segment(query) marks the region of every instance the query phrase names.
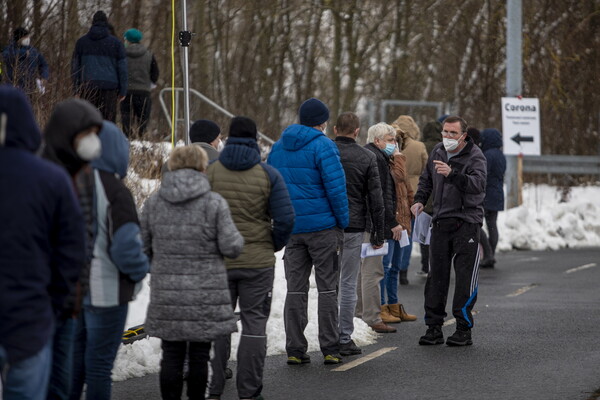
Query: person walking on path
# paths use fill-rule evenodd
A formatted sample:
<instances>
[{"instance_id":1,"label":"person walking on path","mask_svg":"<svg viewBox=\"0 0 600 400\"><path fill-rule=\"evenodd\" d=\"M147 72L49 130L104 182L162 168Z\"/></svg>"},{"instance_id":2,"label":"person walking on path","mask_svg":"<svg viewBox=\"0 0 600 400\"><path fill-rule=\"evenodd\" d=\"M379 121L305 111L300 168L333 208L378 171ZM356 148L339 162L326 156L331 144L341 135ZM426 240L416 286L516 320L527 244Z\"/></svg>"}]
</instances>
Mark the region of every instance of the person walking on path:
<instances>
[{"instance_id":1,"label":"person walking on path","mask_svg":"<svg viewBox=\"0 0 600 400\"><path fill-rule=\"evenodd\" d=\"M362 350L355 344L351 337L354 330L354 318L358 296L357 291L357 286L361 263L361 248L367 225L367 220L371 221L373 234L370 238L370 242L374 249L382 248L384 241L384 221L385 211L376 158L374 154L356 143L360 130L360 121L356 114L349 112L341 113L334 127L334 131L336 135L335 142L340 152L341 162L345 172L349 209L349 224L344 230L344 240L340 273L339 296L339 337L340 355L345 356L361 354Z\"/></svg>"},{"instance_id":2,"label":"person walking on path","mask_svg":"<svg viewBox=\"0 0 600 400\"><path fill-rule=\"evenodd\" d=\"M495 262L495 252L499 237L497 225L497 220L498 212L504 210L504 191L503 187L506 168L506 159L501 149L503 144L501 134L497 129L489 128L481 131L481 149L487 161L487 172L486 193L484 203L484 215L489 237L482 237L482 243L484 250L484 257L481 263L481 268L494 268Z\"/></svg>"},{"instance_id":3,"label":"person walking on path","mask_svg":"<svg viewBox=\"0 0 600 400\"><path fill-rule=\"evenodd\" d=\"M209 162L218 159L223 146L222 136L220 127L214 121L201 119L194 122L191 127L189 135L190 137L190 142L202 147L206 152L209 158Z\"/></svg>"},{"instance_id":4,"label":"person walking on path","mask_svg":"<svg viewBox=\"0 0 600 400\"><path fill-rule=\"evenodd\" d=\"M171 154L168 162L169 171L163 174L161 188L144 203L141 219L143 244L152 266L152 287L145 326L149 334L162 339L163 354L159 379L162 399L181 399L184 379L183 369L185 357L189 356L189 372L187 380L187 394L190 399L204 399L207 384L209 355L212 341L228 335L237 330L223 257L236 258L242 251L244 240L234 224L226 200L220 195L212 191L208 179L204 173L208 162L207 154L199 146L191 145L176 148Z\"/></svg>"},{"instance_id":5,"label":"person walking on path","mask_svg":"<svg viewBox=\"0 0 600 400\"><path fill-rule=\"evenodd\" d=\"M260 396L263 385L262 379L267 346L266 327L270 312L274 275L275 258L274 253L281 250L289 240L294 224L294 211L285 182L278 171L271 166L261 162L260 150L257 144L257 130L255 122L246 117L234 117L231 121L228 141L218 159L207 168L207 175L213 191L222 195L229 205L234 223L244 238L244 247L240 256L235 259L226 259L226 265L232 308L239 302L242 330L238 347L236 383L239 399L254 399ZM228 335L214 342L213 373L209 389L210 398L218 399L223 392L225 381L225 370L229 356L231 339Z\"/></svg>"},{"instance_id":6,"label":"person walking on path","mask_svg":"<svg viewBox=\"0 0 600 400\"><path fill-rule=\"evenodd\" d=\"M428 156L425 146L419 139L420 135L420 130L413 118L407 115L401 115L391 124L394 128L399 129L398 133L402 133L403 142L401 151L406 157L406 171L411 188L414 194L416 191L419 177L424 169L427 162ZM409 284L407 275L412 252L412 236L409 234L409 245L401 249L401 258L400 275L399 279L401 285L405 285ZM414 219L411 219L411 230L414 224Z\"/></svg>"},{"instance_id":7,"label":"person walking on path","mask_svg":"<svg viewBox=\"0 0 600 400\"><path fill-rule=\"evenodd\" d=\"M425 288L425 322L428 327L426 334L420 338L419 345L435 345L444 343L442 328L446 314L446 303L450 280L451 269L454 264L456 279L452 310L457 325L455 333L447 339L446 344L450 346L472 345L471 330L474 325L472 310L477 298L479 263L479 233L483 217L483 203L485 195L486 175L486 161L482 152L467 136L467 122L458 116L449 116L444 120L442 134L444 143L436 145L429 157L426 168L420 178L418 188L411 211L416 217L422 210L430 196L434 195L430 252L430 269Z\"/></svg>"},{"instance_id":8,"label":"person walking on path","mask_svg":"<svg viewBox=\"0 0 600 400\"><path fill-rule=\"evenodd\" d=\"M13 37L12 41L5 49L2 54L3 56L6 75L9 83L20 88L30 96L34 93L45 94L45 84L49 78L49 70L47 62L39 50L31 45L31 35L29 31L23 27L19 27L13 31Z\"/></svg>"},{"instance_id":9,"label":"person walking on path","mask_svg":"<svg viewBox=\"0 0 600 400\"><path fill-rule=\"evenodd\" d=\"M98 108L105 119L112 122L116 122L117 102L124 100L127 93L128 85L127 59L123 43L115 37L110 34L108 27L108 20L106 14L102 11L98 11L93 16L92 25L88 33L77 40L71 62L71 74L76 95L91 102L94 106Z\"/></svg>"},{"instance_id":10,"label":"person walking on path","mask_svg":"<svg viewBox=\"0 0 600 400\"><path fill-rule=\"evenodd\" d=\"M44 400L46 396L52 364L52 347L57 315L63 315L67 297L74 292L77 279L86 261L84 220L70 177L64 169L35 155L42 143L42 136L27 98L22 91L8 85L0 85L0 202L0 292L2 296L0 303L0 369L2 376L0 394L5 400L16 399Z\"/></svg>"},{"instance_id":11,"label":"person walking on path","mask_svg":"<svg viewBox=\"0 0 600 400\"><path fill-rule=\"evenodd\" d=\"M127 58L128 87L126 97L120 104L122 124L125 135L129 138L143 136L150 118L152 102L150 97L150 93L153 87L155 87L159 77L159 71L157 62L152 52L145 46L140 43L143 37L142 32L137 29L133 28L126 31L124 35L125 45L125 51Z\"/></svg>"},{"instance_id":12,"label":"person walking on path","mask_svg":"<svg viewBox=\"0 0 600 400\"><path fill-rule=\"evenodd\" d=\"M325 135L329 113L327 106L315 97L302 102L299 111L299 124L292 124L285 129L280 138L273 146L268 158L268 163L278 169L287 184L296 216L293 233L285 249L284 264L287 283L287 294L284 309L284 318L286 337L287 362L292 365L311 362L307 352L308 344L304 332L308 322L307 314L309 279L313 264L319 294L318 309L319 341L325 364L337 364L342 362L339 350L337 287L339 283L339 267L343 236L342 230L347 227L349 219L345 177L338 149L334 142Z\"/></svg>"}]
</instances>

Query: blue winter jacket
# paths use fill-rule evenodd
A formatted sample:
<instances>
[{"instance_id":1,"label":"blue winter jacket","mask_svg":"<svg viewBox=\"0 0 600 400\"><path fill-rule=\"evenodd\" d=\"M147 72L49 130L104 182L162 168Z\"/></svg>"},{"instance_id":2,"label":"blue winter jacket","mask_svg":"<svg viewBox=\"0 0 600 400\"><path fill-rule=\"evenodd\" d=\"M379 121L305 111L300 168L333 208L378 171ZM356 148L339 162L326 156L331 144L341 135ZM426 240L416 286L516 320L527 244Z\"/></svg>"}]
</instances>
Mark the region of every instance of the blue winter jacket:
<instances>
[{"instance_id":1,"label":"blue winter jacket","mask_svg":"<svg viewBox=\"0 0 600 400\"><path fill-rule=\"evenodd\" d=\"M85 263L84 222L71 180L64 169L35 155L41 143L41 135L28 102L22 91L4 84L0 89L0 343L7 353L9 364L34 356L46 345L53 335L55 317L61 312L66 298L74 288L81 269Z\"/></svg>"},{"instance_id":2,"label":"blue winter jacket","mask_svg":"<svg viewBox=\"0 0 600 400\"><path fill-rule=\"evenodd\" d=\"M71 72L76 94L83 90L82 85L89 83L92 87L107 90L116 89L121 97L127 94L128 78L126 54L123 44L115 37L110 34L106 23L98 22L90 28L89 32L77 41L74 51L71 64Z\"/></svg>"},{"instance_id":3,"label":"blue winter jacket","mask_svg":"<svg viewBox=\"0 0 600 400\"><path fill-rule=\"evenodd\" d=\"M99 137L102 144L102 156L92 162L95 176L97 223L98 228L94 248L94 253L90 273L90 286L89 295L84 299L84 303L100 307L110 307L125 304L132 300L140 286L135 284L142 280L149 270L149 262L143 251L139 221L133 197L121 180L126 176L129 157L129 142L116 125L108 121L104 121Z\"/></svg>"},{"instance_id":4,"label":"blue winter jacket","mask_svg":"<svg viewBox=\"0 0 600 400\"><path fill-rule=\"evenodd\" d=\"M6 75L10 83L21 88L29 93L34 91L36 88L35 78L39 78L47 80L49 77L49 72L48 65L40 52L35 47L29 46L21 46L13 41L3 52L4 65L6 69Z\"/></svg>"},{"instance_id":5,"label":"blue winter jacket","mask_svg":"<svg viewBox=\"0 0 600 400\"><path fill-rule=\"evenodd\" d=\"M343 229L347 227L349 222L349 215L345 176L338 149L334 142L319 130L298 124L294 124L286 128L279 139L273 146L267 162L279 170L287 185L296 215L296 219L293 234L319 231L336 227Z\"/></svg>"},{"instance_id":6,"label":"blue winter jacket","mask_svg":"<svg viewBox=\"0 0 600 400\"><path fill-rule=\"evenodd\" d=\"M506 169L506 159L501 149L503 143L501 134L498 130L489 128L482 130L480 138L482 151L487 161L487 175L486 194L484 202L484 210L500 211L504 210L504 193L503 186L504 176Z\"/></svg>"}]
</instances>

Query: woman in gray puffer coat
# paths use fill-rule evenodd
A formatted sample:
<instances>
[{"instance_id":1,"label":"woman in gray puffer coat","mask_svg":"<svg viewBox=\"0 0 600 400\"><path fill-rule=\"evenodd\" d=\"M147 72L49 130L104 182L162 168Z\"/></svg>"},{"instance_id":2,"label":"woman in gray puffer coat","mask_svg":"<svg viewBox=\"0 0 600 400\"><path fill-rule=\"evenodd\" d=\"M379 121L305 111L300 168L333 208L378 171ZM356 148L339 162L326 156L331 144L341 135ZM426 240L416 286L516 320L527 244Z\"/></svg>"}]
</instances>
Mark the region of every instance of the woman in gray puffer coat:
<instances>
[{"instance_id":1,"label":"woman in gray puffer coat","mask_svg":"<svg viewBox=\"0 0 600 400\"><path fill-rule=\"evenodd\" d=\"M149 334L162 339L163 356L161 361L160 386L163 399L180 399L183 385L183 366L186 353L189 358L188 395L189 399L204 399L211 341L236 331L236 320L233 313L223 256L235 258L241 253L244 242L232 220L227 202L219 194L212 192L207 178L204 173L208 160L206 153L197 145L175 148L168 162L169 171L164 174L160 190L145 202L141 220L145 251L151 261L151 292L146 324Z\"/></svg>"}]
</instances>

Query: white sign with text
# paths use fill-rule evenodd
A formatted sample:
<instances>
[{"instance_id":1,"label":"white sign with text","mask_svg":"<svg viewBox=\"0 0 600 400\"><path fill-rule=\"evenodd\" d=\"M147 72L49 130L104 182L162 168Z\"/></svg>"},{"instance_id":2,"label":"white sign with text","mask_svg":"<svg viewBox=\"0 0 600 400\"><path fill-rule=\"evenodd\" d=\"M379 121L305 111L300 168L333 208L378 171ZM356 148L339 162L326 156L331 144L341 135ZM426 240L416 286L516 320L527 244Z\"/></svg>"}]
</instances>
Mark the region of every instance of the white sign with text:
<instances>
[{"instance_id":1,"label":"white sign with text","mask_svg":"<svg viewBox=\"0 0 600 400\"><path fill-rule=\"evenodd\" d=\"M535 98L502 97L503 152L507 155L541 155L541 149L539 99Z\"/></svg>"}]
</instances>

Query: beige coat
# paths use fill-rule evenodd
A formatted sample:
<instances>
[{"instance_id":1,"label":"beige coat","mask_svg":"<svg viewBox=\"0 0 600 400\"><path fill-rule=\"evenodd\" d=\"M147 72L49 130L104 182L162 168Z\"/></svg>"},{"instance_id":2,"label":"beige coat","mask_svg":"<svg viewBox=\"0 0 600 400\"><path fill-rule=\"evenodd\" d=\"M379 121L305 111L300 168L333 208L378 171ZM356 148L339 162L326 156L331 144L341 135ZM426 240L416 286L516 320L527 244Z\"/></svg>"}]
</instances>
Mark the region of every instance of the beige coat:
<instances>
[{"instance_id":1,"label":"beige coat","mask_svg":"<svg viewBox=\"0 0 600 400\"><path fill-rule=\"evenodd\" d=\"M410 116L402 115L392 123L393 127L398 128L406 134L403 137L402 153L406 156L406 171L408 175L409 182L413 191L416 192L420 175L427 164L428 154L425 145L419 140L420 136L420 131L414 120Z\"/></svg>"}]
</instances>

